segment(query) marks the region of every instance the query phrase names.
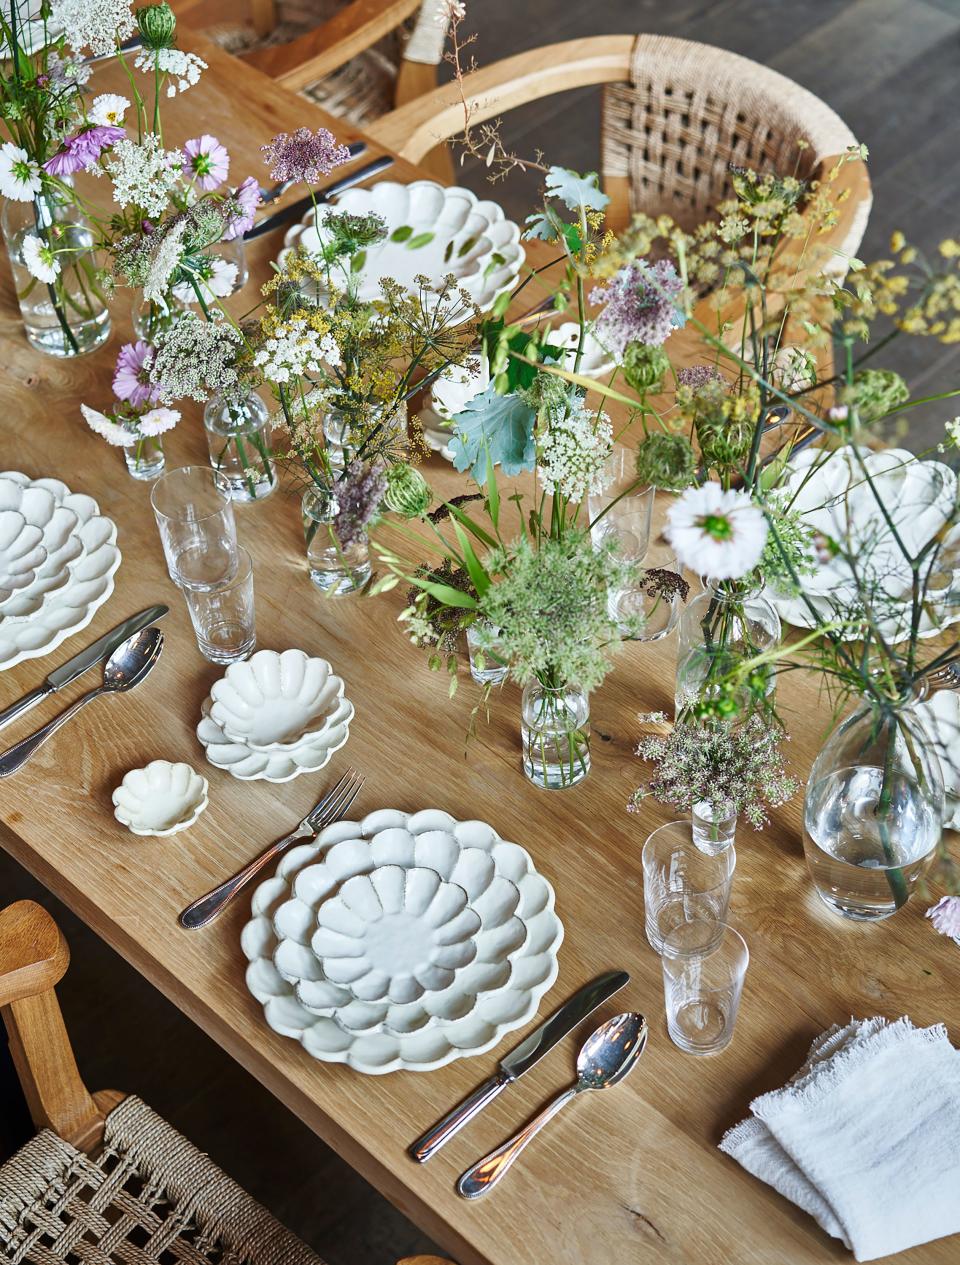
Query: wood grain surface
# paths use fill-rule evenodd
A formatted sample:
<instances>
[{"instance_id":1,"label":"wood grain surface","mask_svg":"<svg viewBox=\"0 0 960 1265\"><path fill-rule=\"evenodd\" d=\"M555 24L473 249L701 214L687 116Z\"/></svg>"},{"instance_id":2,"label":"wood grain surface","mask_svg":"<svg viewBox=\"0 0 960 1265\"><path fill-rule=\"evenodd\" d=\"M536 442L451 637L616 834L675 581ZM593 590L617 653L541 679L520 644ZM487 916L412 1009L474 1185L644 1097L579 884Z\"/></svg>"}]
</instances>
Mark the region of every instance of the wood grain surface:
<instances>
[{"instance_id":1,"label":"wood grain surface","mask_svg":"<svg viewBox=\"0 0 960 1265\"><path fill-rule=\"evenodd\" d=\"M592 704L594 770L583 785L569 792L541 793L522 778L519 755L519 690L505 688L468 747L463 739L477 694L469 683L448 703L446 678L433 674L395 626L403 595L324 601L307 581L296 498L284 490L262 505L238 509L240 539L254 555L259 645L325 655L343 676L357 712L349 743L324 772L282 785L238 782L206 765L194 732L202 699L219 672L198 654L183 603L165 572L146 487L127 478L120 455L86 430L77 403L105 404L118 341L80 362L58 362L32 353L23 341L5 272L0 376L4 467L57 477L94 496L117 523L123 559L115 593L88 628L51 655L0 674L0 707L29 690L50 670L127 615L155 601L169 601L164 656L146 683L128 696L99 700L0 789L0 843L462 1265L612 1265L669 1262L803 1265L850 1258L810 1220L715 1150L722 1131L745 1114L751 1097L784 1082L820 1030L853 1014L910 1015L918 1025L944 1020L960 1039L955 945L931 932L920 898L887 923L868 927L843 923L817 904L800 852L800 800L783 807L763 835L741 830L732 914L752 953L735 1041L723 1054L706 1060L681 1055L666 1038L659 963L643 937L640 850L645 836L671 815L652 803L630 816L624 806L642 770L633 754L639 711L672 707L673 645L629 646ZM592 1095L544 1131L494 1196L469 1206L454 1194L454 1179L571 1079L581 1030L501 1098L430 1163L420 1168L404 1155L407 1143L491 1071L501 1050L433 1072L369 1077L311 1060L296 1043L272 1034L244 985L239 933L249 911L241 900L204 933L183 933L174 921L181 907L290 828L349 763L368 775L359 808L438 806L459 817L486 817L504 837L522 842L554 885L565 930L559 979L543 1004L543 1014L603 969L625 967L633 980L596 1018L632 1007L648 1014L653 1035L637 1071L615 1092ZM208 49L211 72L167 111L167 140L212 131L231 148L234 179L261 170L258 146L279 129L323 121L321 113L248 68ZM190 761L210 778L210 808L190 832L159 841L133 838L113 820L109 795L127 770L157 757ZM794 769L806 772L829 721L814 685L795 680L782 689ZM167 445L170 466L207 458L198 411L191 408ZM4 733L14 742L93 684L87 677ZM461 477L434 458L425 471L442 495L463 489ZM909 1261L943 1265L956 1260L956 1241L916 1249ZM277 239L267 238L252 256L254 279L262 279ZM122 296L114 308L118 334L128 335ZM98 75L103 88L122 90L115 69Z\"/></svg>"}]
</instances>

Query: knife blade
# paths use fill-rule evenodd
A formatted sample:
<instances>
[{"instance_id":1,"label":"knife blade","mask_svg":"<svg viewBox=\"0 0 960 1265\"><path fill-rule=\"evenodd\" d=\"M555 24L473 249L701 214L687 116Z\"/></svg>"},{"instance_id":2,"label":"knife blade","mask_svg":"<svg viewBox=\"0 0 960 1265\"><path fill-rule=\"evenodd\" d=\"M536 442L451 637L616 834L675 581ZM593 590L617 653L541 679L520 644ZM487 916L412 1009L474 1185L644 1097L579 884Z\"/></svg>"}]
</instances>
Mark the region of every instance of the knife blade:
<instances>
[{"instance_id":1,"label":"knife blade","mask_svg":"<svg viewBox=\"0 0 960 1265\"><path fill-rule=\"evenodd\" d=\"M43 683L0 713L0 729L33 707L47 696L60 690L95 665L106 660L115 648L129 637L163 617L170 608L158 603L128 618L49 674Z\"/></svg>"},{"instance_id":2,"label":"knife blade","mask_svg":"<svg viewBox=\"0 0 960 1265\"><path fill-rule=\"evenodd\" d=\"M583 987L554 1012L532 1033L502 1059L497 1073L477 1089L408 1148L408 1153L419 1163L425 1162L509 1085L527 1072L584 1018L623 987L630 979L626 971L609 971Z\"/></svg>"},{"instance_id":3,"label":"knife blade","mask_svg":"<svg viewBox=\"0 0 960 1265\"><path fill-rule=\"evenodd\" d=\"M395 160L389 155L383 155L360 168L312 196L308 195L270 215L256 224L244 234L244 240L248 241L270 232L292 220L297 218L314 205L326 203L342 192L392 166Z\"/></svg>"}]
</instances>

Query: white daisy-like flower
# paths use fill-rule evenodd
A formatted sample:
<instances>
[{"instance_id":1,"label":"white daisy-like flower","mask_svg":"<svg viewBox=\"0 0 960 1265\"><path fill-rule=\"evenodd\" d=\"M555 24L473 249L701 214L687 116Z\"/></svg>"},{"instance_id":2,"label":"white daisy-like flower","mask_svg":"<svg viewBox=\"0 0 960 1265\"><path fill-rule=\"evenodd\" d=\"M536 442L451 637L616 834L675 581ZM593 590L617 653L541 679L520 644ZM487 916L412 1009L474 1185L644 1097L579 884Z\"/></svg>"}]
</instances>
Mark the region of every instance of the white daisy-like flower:
<instances>
[{"instance_id":1,"label":"white daisy-like flower","mask_svg":"<svg viewBox=\"0 0 960 1265\"><path fill-rule=\"evenodd\" d=\"M179 411L164 407L158 407L150 410L142 415L139 420L139 431L141 436L150 437L158 436L175 427L179 421L181 416Z\"/></svg>"},{"instance_id":2,"label":"white daisy-like flower","mask_svg":"<svg viewBox=\"0 0 960 1265\"><path fill-rule=\"evenodd\" d=\"M132 34L136 26L130 0L52 0L50 22L53 27L59 26L63 29L66 41L76 53L87 47L93 54L101 56L113 52L118 41L122 41Z\"/></svg>"},{"instance_id":3,"label":"white daisy-like flower","mask_svg":"<svg viewBox=\"0 0 960 1265\"><path fill-rule=\"evenodd\" d=\"M604 468L612 450L612 426L605 413L597 417L579 401L567 417L553 418L539 446L538 475L546 491L552 495L561 494L573 502L580 502L588 494L601 492L604 481Z\"/></svg>"},{"instance_id":4,"label":"white daisy-like flower","mask_svg":"<svg viewBox=\"0 0 960 1265\"><path fill-rule=\"evenodd\" d=\"M152 75L156 70L171 77L166 84L166 95L173 98L178 92L183 92L197 83L202 72L208 65L196 54L173 48L154 49L143 49L138 52L134 61L135 66L142 71Z\"/></svg>"},{"instance_id":5,"label":"white daisy-like flower","mask_svg":"<svg viewBox=\"0 0 960 1265\"><path fill-rule=\"evenodd\" d=\"M215 256L208 259L207 275L197 277L201 292L206 292L218 298L226 298L234 293L239 269L236 264ZM191 283L185 280L178 283L173 289L174 297L186 304L196 303L196 294Z\"/></svg>"},{"instance_id":6,"label":"white daisy-like flower","mask_svg":"<svg viewBox=\"0 0 960 1265\"><path fill-rule=\"evenodd\" d=\"M102 413L81 403L81 412L85 420L92 430L112 445L122 447L129 447L136 443L137 436L124 426L112 420Z\"/></svg>"},{"instance_id":7,"label":"white daisy-like flower","mask_svg":"<svg viewBox=\"0 0 960 1265\"><path fill-rule=\"evenodd\" d=\"M88 112L89 121L96 125L109 126L122 126L125 114L131 105L130 101L122 95L111 93L105 93L95 97Z\"/></svg>"},{"instance_id":8,"label":"white daisy-like flower","mask_svg":"<svg viewBox=\"0 0 960 1265\"><path fill-rule=\"evenodd\" d=\"M42 188L41 171L38 163L30 158L26 150L8 141L0 145L0 194L10 199L18 201L30 201Z\"/></svg>"},{"instance_id":9,"label":"white daisy-like flower","mask_svg":"<svg viewBox=\"0 0 960 1265\"><path fill-rule=\"evenodd\" d=\"M61 266L55 251L36 234L31 234L22 241L22 257L24 265L35 278L46 284L51 284L61 272Z\"/></svg>"},{"instance_id":10,"label":"white daisy-like flower","mask_svg":"<svg viewBox=\"0 0 960 1265\"><path fill-rule=\"evenodd\" d=\"M179 183L183 155L178 151L166 151L155 134L147 133L139 143L129 138L118 141L104 160L104 166L112 178L115 202L122 207L133 205L141 208L149 217L158 218L166 210L171 194Z\"/></svg>"},{"instance_id":11,"label":"white daisy-like flower","mask_svg":"<svg viewBox=\"0 0 960 1265\"><path fill-rule=\"evenodd\" d=\"M758 564L767 538L768 525L763 513L746 493L723 489L717 482L708 482L702 486L688 488L668 511L665 535L674 548L681 565L702 576L718 580L742 578Z\"/></svg>"}]
</instances>

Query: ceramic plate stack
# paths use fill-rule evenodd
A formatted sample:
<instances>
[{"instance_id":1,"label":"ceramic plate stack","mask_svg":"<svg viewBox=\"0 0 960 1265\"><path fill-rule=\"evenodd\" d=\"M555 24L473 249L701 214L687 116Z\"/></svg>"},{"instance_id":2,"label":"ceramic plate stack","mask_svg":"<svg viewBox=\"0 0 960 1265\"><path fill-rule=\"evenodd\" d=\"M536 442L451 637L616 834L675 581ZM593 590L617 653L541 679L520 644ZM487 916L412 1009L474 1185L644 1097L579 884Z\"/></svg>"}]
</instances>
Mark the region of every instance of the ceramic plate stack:
<instances>
[{"instance_id":1,"label":"ceramic plate stack","mask_svg":"<svg viewBox=\"0 0 960 1265\"><path fill-rule=\"evenodd\" d=\"M302 773L319 771L346 742L354 708L344 697L344 684L325 659L308 657L303 651L293 649L281 653L261 649L247 660L231 664L202 706L202 718L196 732L210 762L241 780L289 781Z\"/></svg>"},{"instance_id":2,"label":"ceramic plate stack","mask_svg":"<svg viewBox=\"0 0 960 1265\"><path fill-rule=\"evenodd\" d=\"M315 841L284 853L276 875L255 889L251 919L241 936L248 962L247 983L274 1031L297 1040L318 1061L345 1063L362 1073L379 1074L401 1069L427 1071L492 1048L509 1031L529 1022L555 978L562 927L554 909L554 892L522 847L502 840L486 822L458 821L438 809L409 814L386 808L356 822L339 822L324 830Z\"/></svg>"},{"instance_id":3,"label":"ceramic plate stack","mask_svg":"<svg viewBox=\"0 0 960 1265\"><path fill-rule=\"evenodd\" d=\"M280 260L296 245L314 251L322 244L324 216L343 210L360 215L374 213L385 219L388 237L365 252L357 274L359 296L366 301L380 297L380 278L391 278L413 292L419 291L415 278L423 274L435 288L450 273L483 312L490 309L498 294L515 286L525 256L518 226L505 218L503 210L493 201L482 201L466 188L446 187L431 181L417 181L410 184L382 181L369 188L354 188L344 192L331 204L309 212L302 223L287 231Z\"/></svg>"},{"instance_id":4,"label":"ceramic plate stack","mask_svg":"<svg viewBox=\"0 0 960 1265\"><path fill-rule=\"evenodd\" d=\"M115 523L100 514L98 505L91 497L70 491L63 483L52 479L32 479L17 471L0 473L0 671L22 661L51 652L71 634L87 626L114 589L114 575L121 561Z\"/></svg>"}]
</instances>

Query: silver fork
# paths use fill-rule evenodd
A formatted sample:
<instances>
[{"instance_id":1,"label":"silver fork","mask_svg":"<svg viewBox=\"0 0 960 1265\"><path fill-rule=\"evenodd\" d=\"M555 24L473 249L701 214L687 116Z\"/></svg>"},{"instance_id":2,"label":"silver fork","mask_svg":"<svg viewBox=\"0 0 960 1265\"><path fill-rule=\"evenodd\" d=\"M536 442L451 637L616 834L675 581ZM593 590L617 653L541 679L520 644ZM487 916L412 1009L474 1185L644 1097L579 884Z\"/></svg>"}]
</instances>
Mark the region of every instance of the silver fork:
<instances>
[{"instance_id":1,"label":"silver fork","mask_svg":"<svg viewBox=\"0 0 960 1265\"><path fill-rule=\"evenodd\" d=\"M297 840L315 837L323 828L346 815L364 784L364 777L349 769L340 780L305 817L294 831L266 849L230 878L186 907L179 915L178 922L184 929L197 929L207 925L216 918L239 891L270 862Z\"/></svg>"}]
</instances>

